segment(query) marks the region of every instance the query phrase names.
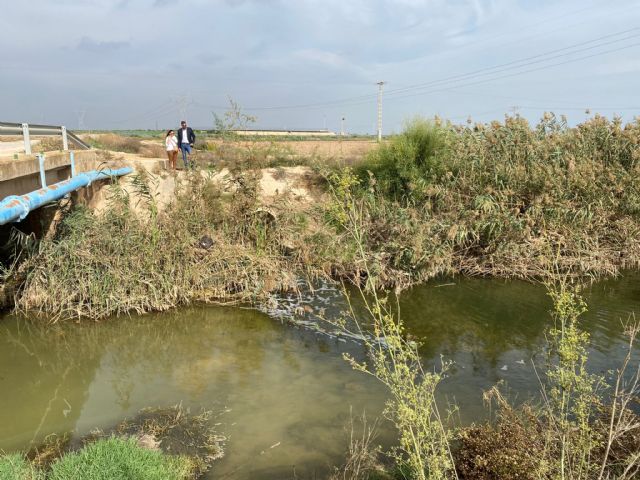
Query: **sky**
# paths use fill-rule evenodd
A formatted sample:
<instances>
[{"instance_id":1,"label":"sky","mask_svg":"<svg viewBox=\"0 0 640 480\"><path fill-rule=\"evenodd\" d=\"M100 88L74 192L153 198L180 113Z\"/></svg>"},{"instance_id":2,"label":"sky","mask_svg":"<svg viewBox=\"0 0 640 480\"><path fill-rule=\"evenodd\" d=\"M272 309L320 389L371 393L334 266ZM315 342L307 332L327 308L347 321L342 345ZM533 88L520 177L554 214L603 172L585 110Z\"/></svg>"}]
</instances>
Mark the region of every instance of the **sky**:
<instances>
[{"instance_id":1,"label":"sky","mask_svg":"<svg viewBox=\"0 0 640 480\"><path fill-rule=\"evenodd\" d=\"M572 125L586 119L585 109L630 121L640 114L640 0L158 0L0 0L0 42L3 51L0 66L0 121L65 125L71 129L174 128L183 115L194 128L213 128L214 114L223 115L232 99L247 113L256 117L255 128L340 130L342 117L347 134L376 132L378 82L383 81L383 133L399 132L405 122L416 116L439 116L456 122L500 120L515 112L535 122L547 111L566 115Z\"/></svg>"}]
</instances>

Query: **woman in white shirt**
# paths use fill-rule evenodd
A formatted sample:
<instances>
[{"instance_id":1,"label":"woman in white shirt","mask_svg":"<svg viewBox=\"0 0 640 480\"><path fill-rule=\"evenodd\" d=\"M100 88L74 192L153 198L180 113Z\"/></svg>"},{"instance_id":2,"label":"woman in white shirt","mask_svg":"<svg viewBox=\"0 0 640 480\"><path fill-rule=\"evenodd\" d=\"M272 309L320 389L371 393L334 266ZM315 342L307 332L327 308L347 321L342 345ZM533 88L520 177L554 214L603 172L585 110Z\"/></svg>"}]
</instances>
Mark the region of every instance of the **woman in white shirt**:
<instances>
[{"instance_id":1,"label":"woman in white shirt","mask_svg":"<svg viewBox=\"0 0 640 480\"><path fill-rule=\"evenodd\" d=\"M169 160L170 168L174 171L176 170L176 166L178 151L178 141L175 133L173 130L169 130L166 135L165 139L165 143L167 154Z\"/></svg>"}]
</instances>

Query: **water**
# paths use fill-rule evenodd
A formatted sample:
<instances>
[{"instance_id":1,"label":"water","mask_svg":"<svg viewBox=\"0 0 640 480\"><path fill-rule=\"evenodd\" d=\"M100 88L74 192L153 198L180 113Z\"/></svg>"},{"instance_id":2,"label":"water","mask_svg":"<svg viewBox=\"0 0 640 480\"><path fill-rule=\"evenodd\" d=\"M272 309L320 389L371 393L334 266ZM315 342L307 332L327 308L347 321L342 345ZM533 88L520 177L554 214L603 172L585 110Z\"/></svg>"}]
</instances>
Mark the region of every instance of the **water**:
<instances>
[{"instance_id":1,"label":"water","mask_svg":"<svg viewBox=\"0 0 640 480\"><path fill-rule=\"evenodd\" d=\"M205 409L223 413L215 419L219 430L228 437L225 458L213 466L210 478L321 478L342 459L347 443L345 427L351 418L365 411L370 420L381 414L386 393L371 377L352 371L340 356L344 351L361 356L361 346L302 326L292 327L272 317L288 315L287 301L266 313L236 308L195 307L165 314L117 319L99 324L88 323L42 328L10 316L0 319L0 450L24 449L53 432L75 431L79 436L97 427L108 427L148 406L167 406L180 403L195 412ZM460 407L459 420L463 423L486 416L481 393L502 379L520 400L536 394L537 384L531 361L539 360L550 303L541 287L525 283L480 279L435 281L413 289L402 296L399 308L411 334L424 343L421 351L427 364L436 366L441 355L456 362L450 376L442 383L442 402L453 401ZM616 367L625 354L621 321L640 308L640 273L595 284L586 294L590 310L583 322L592 337L591 369L602 373ZM332 314L345 307L339 295L325 288L314 298L302 299L316 310L325 308ZM393 430L384 424L378 441L388 446L393 440ZM635 350L634 365L640 361L640 352Z\"/></svg>"}]
</instances>

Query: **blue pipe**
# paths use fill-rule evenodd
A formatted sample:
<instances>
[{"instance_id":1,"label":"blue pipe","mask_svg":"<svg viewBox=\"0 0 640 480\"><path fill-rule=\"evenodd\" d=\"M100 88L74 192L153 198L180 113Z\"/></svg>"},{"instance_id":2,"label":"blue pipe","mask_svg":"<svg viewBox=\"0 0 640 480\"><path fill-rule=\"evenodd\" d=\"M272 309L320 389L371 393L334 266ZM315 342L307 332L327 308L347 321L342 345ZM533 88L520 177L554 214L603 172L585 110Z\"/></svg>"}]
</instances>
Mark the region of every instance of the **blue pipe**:
<instances>
[{"instance_id":1,"label":"blue pipe","mask_svg":"<svg viewBox=\"0 0 640 480\"><path fill-rule=\"evenodd\" d=\"M68 194L81 188L89 186L94 181L126 175L134 172L131 167L116 169L109 169L98 171L91 171L79 174L69 179L24 195L18 196L9 196L0 202L0 225L22 220L32 211L48 203L59 200Z\"/></svg>"}]
</instances>

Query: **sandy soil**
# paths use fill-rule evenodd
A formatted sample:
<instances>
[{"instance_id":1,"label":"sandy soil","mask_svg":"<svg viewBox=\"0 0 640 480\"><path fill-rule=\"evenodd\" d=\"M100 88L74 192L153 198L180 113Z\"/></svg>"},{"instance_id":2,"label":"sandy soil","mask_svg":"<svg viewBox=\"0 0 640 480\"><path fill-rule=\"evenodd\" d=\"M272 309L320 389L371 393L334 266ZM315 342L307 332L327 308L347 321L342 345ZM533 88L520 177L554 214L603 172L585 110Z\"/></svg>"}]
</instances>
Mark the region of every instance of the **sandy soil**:
<instances>
[{"instance_id":1,"label":"sandy soil","mask_svg":"<svg viewBox=\"0 0 640 480\"><path fill-rule=\"evenodd\" d=\"M261 175L259 188L261 202L266 206L272 205L285 197L293 208L302 208L318 199L322 194L319 190L313 187L316 174L308 167L299 166L293 167L266 168L260 171ZM133 166L136 170L146 170L151 176L150 187L160 210L164 209L174 199L176 186L178 182L186 177L187 173L179 170L175 173L164 170L164 162L128 154L117 154L124 164ZM98 211L105 209L107 205L108 189L104 188L94 194L88 205ZM140 203L137 197L132 176L122 177L120 183L126 192L131 196L134 207ZM222 188L228 188L228 177L230 173L226 168L213 174L213 180L219 183ZM203 171L203 176L211 173Z\"/></svg>"},{"instance_id":2,"label":"sandy soil","mask_svg":"<svg viewBox=\"0 0 640 480\"><path fill-rule=\"evenodd\" d=\"M10 156L17 153L20 154L24 153L24 144L23 140L13 140L11 141L4 141L0 142L0 157L5 156ZM31 142L32 148L39 143L39 140L33 140L32 138Z\"/></svg>"}]
</instances>

